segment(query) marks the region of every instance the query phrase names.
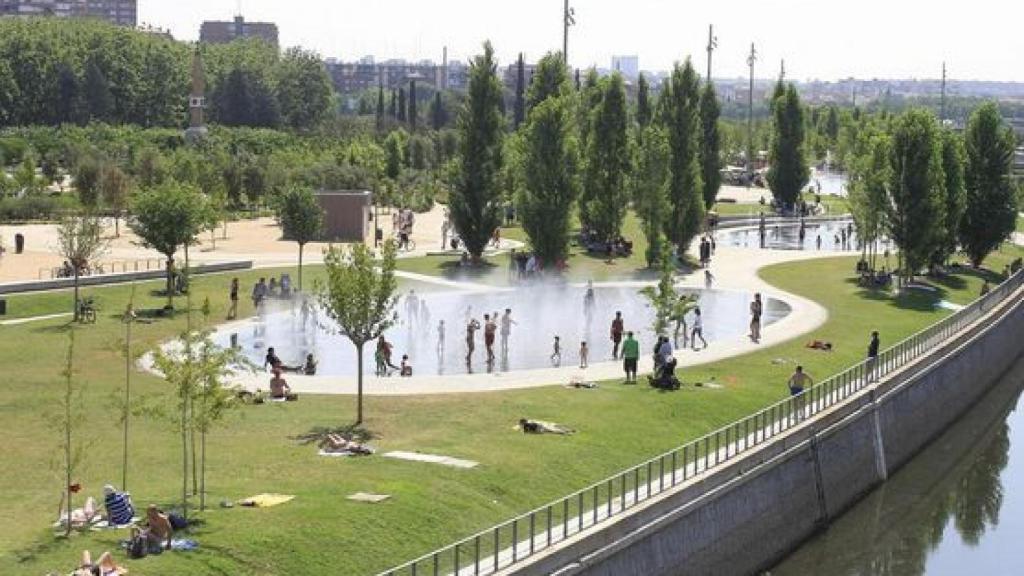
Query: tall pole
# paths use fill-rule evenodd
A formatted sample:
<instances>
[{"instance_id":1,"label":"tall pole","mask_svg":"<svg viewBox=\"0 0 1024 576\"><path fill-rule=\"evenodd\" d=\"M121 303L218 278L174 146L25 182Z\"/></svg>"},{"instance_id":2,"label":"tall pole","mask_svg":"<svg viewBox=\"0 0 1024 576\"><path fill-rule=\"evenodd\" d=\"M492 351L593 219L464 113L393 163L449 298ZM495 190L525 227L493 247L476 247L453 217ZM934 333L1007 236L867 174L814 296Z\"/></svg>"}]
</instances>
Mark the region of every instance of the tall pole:
<instances>
[{"instance_id":1,"label":"tall pole","mask_svg":"<svg viewBox=\"0 0 1024 576\"><path fill-rule=\"evenodd\" d=\"M574 8L570 7L569 0L564 0L563 21L563 54L564 64L567 68L569 65L568 53L569 39L569 28L576 24L575 17L575 13Z\"/></svg>"},{"instance_id":2,"label":"tall pole","mask_svg":"<svg viewBox=\"0 0 1024 576\"><path fill-rule=\"evenodd\" d=\"M754 43L752 43L750 52L747 62L749 69L748 121L748 138L747 161L747 171L750 175L753 170L753 151L754 147L753 140L753 101L754 79L754 71L757 55Z\"/></svg>"},{"instance_id":3,"label":"tall pole","mask_svg":"<svg viewBox=\"0 0 1024 576\"><path fill-rule=\"evenodd\" d=\"M711 83L712 79L712 58L713 52L717 46L717 39L714 35L713 30L713 25L709 25L709 32L707 50L708 57L707 60L707 74L706 78L708 83Z\"/></svg>"},{"instance_id":4,"label":"tall pole","mask_svg":"<svg viewBox=\"0 0 1024 576\"><path fill-rule=\"evenodd\" d=\"M946 63L943 61L942 68L941 93L940 108L940 123L944 122L946 115L945 116L946 108L946 97L947 75Z\"/></svg>"}]
</instances>

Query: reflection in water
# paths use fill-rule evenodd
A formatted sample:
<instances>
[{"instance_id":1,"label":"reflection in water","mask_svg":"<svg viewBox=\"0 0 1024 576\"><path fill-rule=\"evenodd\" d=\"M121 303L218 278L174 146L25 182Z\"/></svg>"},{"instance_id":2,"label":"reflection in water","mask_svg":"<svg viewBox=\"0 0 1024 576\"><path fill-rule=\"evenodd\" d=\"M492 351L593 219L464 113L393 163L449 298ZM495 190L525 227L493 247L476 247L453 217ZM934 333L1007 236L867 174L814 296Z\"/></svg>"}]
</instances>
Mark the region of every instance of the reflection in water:
<instances>
[{"instance_id":1,"label":"reflection in water","mask_svg":"<svg viewBox=\"0 0 1024 576\"><path fill-rule=\"evenodd\" d=\"M900 471L832 524L827 531L815 537L770 571L773 576L815 574L844 575L993 574L1024 574L1024 553L1018 545L1024 523L1024 486L1018 486L1011 495L1003 486L1016 486L1024 477L1024 416L1015 411L1024 382L1023 360L974 408ZM1004 524L1000 525L1002 511Z\"/></svg>"}]
</instances>

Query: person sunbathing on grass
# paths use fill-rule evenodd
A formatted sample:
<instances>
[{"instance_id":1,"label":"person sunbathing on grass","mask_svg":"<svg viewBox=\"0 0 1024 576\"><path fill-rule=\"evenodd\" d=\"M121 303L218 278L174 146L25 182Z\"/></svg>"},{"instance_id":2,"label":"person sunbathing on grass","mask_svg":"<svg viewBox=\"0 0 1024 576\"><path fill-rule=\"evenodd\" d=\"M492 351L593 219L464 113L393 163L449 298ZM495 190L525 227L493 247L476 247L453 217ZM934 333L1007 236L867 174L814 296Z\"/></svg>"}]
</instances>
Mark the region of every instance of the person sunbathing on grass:
<instances>
[{"instance_id":1,"label":"person sunbathing on grass","mask_svg":"<svg viewBox=\"0 0 1024 576\"><path fill-rule=\"evenodd\" d=\"M97 562L93 563L90 551L84 549L79 567L70 576L111 576L127 574L127 570L117 566L112 556L109 552L104 552Z\"/></svg>"},{"instance_id":2,"label":"person sunbathing on grass","mask_svg":"<svg viewBox=\"0 0 1024 576\"><path fill-rule=\"evenodd\" d=\"M350 453L356 455L369 455L374 453L374 449L353 440L349 440L338 434L330 433L320 443L321 449L330 453Z\"/></svg>"},{"instance_id":3,"label":"person sunbathing on grass","mask_svg":"<svg viewBox=\"0 0 1024 576\"><path fill-rule=\"evenodd\" d=\"M806 346L807 348L831 352L833 350L833 346L831 342L816 340L809 342Z\"/></svg>"},{"instance_id":4,"label":"person sunbathing on grass","mask_svg":"<svg viewBox=\"0 0 1024 576\"><path fill-rule=\"evenodd\" d=\"M524 433L537 434L548 434L569 435L575 433L575 430L558 424L521 418L519 421L519 426Z\"/></svg>"}]
</instances>

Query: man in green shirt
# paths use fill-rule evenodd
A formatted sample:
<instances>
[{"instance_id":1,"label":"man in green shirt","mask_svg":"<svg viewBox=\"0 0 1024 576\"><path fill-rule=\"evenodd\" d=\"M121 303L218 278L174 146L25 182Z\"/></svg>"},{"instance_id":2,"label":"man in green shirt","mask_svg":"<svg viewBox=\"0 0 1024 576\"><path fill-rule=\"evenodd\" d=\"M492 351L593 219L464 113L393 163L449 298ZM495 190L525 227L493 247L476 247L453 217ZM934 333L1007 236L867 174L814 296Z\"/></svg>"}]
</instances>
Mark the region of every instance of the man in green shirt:
<instances>
[{"instance_id":1,"label":"man in green shirt","mask_svg":"<svg viewBox=\"0 0 1024 576\"><path fill-rule=\"evenodd\" d=\"M622 345L622 354L624 361L624 369L626 373L626 383L636 383L637 371L637 367L639 356L639 344L634 338L633 332L628 332L625 340Z\"/></svg>"}]
</instances>

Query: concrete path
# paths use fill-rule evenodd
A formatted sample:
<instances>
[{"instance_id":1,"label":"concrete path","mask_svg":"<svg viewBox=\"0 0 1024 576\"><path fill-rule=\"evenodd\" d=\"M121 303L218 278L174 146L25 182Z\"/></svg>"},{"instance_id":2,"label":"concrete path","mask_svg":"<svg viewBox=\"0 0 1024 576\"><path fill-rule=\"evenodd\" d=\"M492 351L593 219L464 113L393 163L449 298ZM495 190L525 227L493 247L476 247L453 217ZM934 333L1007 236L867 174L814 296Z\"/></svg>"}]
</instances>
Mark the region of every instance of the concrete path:
<instances>
[{"instance_id":1,"label":"concrete path","mask_svg":"<svg viewBox=\"0 0 1024 576\"><path fill-rule=\"evenodd\" d=\"M12 326L21 325L38 321L42 321L65 317L69 317L74 314L70 312L62 313L15 319L0 321L0 326Z\"/></svg>"}]
</instances>

